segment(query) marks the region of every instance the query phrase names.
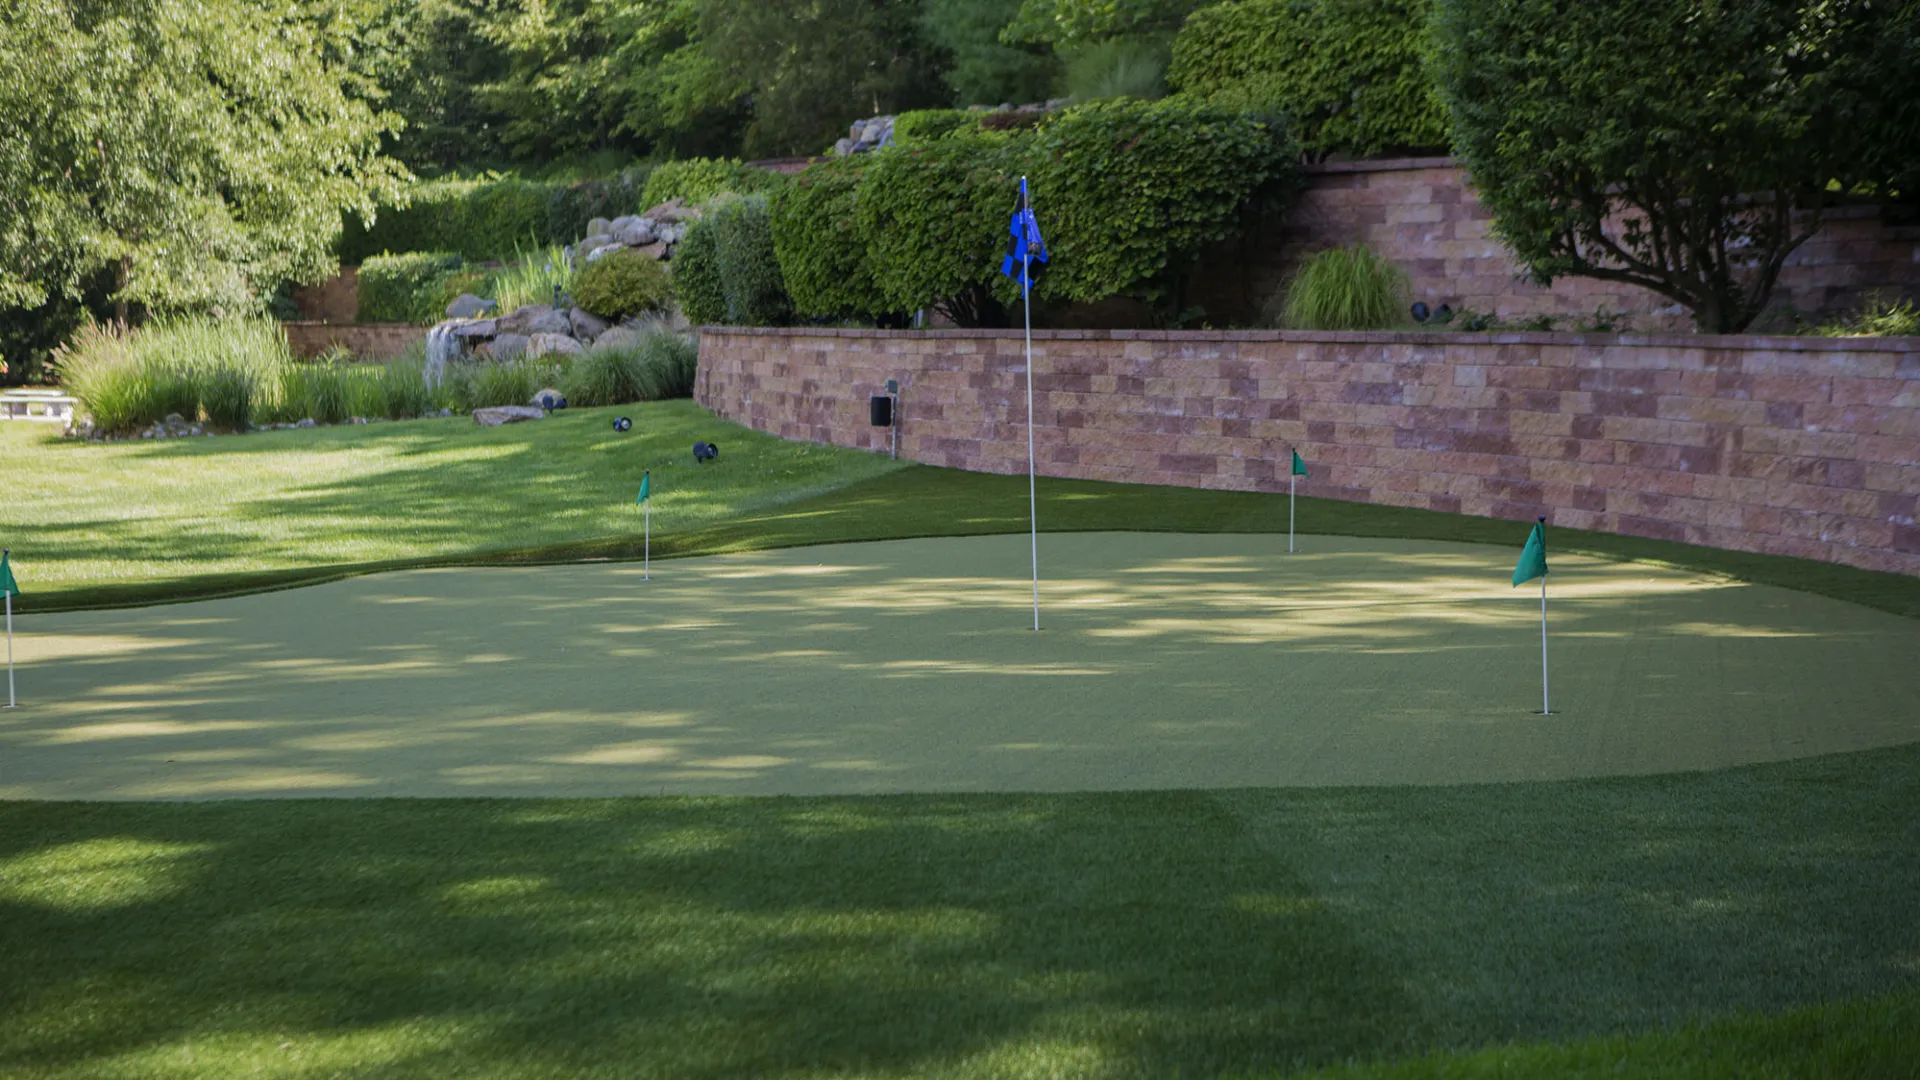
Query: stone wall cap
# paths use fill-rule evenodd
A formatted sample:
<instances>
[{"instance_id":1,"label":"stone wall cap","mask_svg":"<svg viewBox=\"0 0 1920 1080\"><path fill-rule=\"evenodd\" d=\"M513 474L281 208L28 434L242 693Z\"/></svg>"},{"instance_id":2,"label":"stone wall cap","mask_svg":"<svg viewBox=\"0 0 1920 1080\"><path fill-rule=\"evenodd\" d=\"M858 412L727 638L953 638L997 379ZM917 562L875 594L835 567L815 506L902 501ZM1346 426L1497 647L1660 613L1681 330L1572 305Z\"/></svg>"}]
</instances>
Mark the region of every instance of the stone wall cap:
<instances>
[{"instance_id":1,"label":"stone wall cap","mask_svg":"<svg viewBox=\"0 0 1920 1080\"><path fill-rule=\"evenodd\" d=\"M1610 334L1566 332L1215 330L1034 330L1035 342L1090 340L1188 342L1284 342L1346 344L1618 346L1687 350L1756 350L1780 352L1862 352L1920 354L1920 337L1825 337L1804 335ZM783 328L706 326L699 328L700 334L794 338L844 338L898 340L1022 339L1022 329L961 329L897 330L787 327Z\"/></svg>"},{"instance_id":2,"label":"stone wall cap","mask_svg":"<svg viewBox=\"0 0 1920 1080\"><path fill-rule=\"evenodd\" d=\"M1408 171L1439 168L1461 168L1461 162L1456 158L1448 156L1430 157L1386 158L1350 161L1309 163L1301 166L1301 171L1307 175Z\"/></svg>"}]
</instances>

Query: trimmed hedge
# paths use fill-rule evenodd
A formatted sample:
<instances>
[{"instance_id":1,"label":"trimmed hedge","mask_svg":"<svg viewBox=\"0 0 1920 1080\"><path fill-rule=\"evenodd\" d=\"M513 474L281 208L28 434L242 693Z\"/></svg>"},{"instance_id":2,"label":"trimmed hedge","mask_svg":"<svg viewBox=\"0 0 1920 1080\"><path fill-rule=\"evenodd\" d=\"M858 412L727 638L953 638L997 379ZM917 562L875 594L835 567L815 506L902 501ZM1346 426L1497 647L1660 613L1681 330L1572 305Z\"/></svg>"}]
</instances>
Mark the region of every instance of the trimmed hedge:
<instances>
[{"instance_id":1,"label":"trimmed hedge","mask_svg":"<svg viewBox=\"0 0 1920 1080\"><path fill-rule=\"evenodd\" d=\"M1120 100L1094 103L1058 114L1025 141L1033 164L1031 190L1052 260L1036 289L1040 298L1090 302L1120 295L1158 302L1206 245L1230 237L1240 225L1240 210L1262 194L1275 193L1295 178L1293 147L1275 124L1243 113L1177 100L1146 102ZM1001 192L1001 204L1011 203L1011 195Z\"/></svg>"},{"instance_id":2,"label":"trimmed hedge","mask_svg":"<svg viewBox=\"0 0 1920 1080\"><path fill-rule=\"evenodd\" d=\"M569 244L581 239L589 219L637 213L641 206L641 194L650 174L636 169L610 180L563 183L542 183L511 179L483 181L434 181L409 188L406 206L380 208L371 227L349 215L339 244L342 262L352 264L383 253L452 252L472 261L506 260L515 256L517 250Z\"/></svg>"},{"instance_id":3,"label":"trimmed hedge","mask_svg":"<svg viewBox=\"0 0 1920 1080\"><path fill-rule=\"evenodd\" d=\"M1244 211L1275 208L1297 178L1292 145L1269 120L1185 100L1099 102L1051 115L1034 131L1002 134L955 132L925 143L898 145L852 159L814 165L775 198L772 229L775 251L800 315L839 318L936 308L960 325L997 325L1019 296L1017 283L999 273L1019 176L1027 176L1052 259L1039 275L1037 299L1088 303L1123 296L1155 304L1177 296L1179 284L1203 248L1241 229Z\"/></svg>"},{"instance_id":4,"label":"trimmed hedge","mask_svg":"<svg viewBox=\"0 0 1920 1080\"><path fill-rule=\"evenodd\" d=\"M721 200L710 206L707 215L713 223L721 288L726 304L726 321L728 325L777 326L791 322L792 306L777 258L771 232L769 201L765 194Z\"/></svg>"},{"instance_id":5,"label":"trimmed hedge","mask_svg":"<svg viewBox=\"0 0 1920 1080\"><path fill-rule=\"evenodd\" d=\"M857 222L857 195L871 155L861 154L817 164L794 178L773 198L771 224L772 238L782 274L797 313L804 316L834 319L870 318L888 310L869 261L866 242ZM896 120L896 138L907 116L924 114L904 114Z\"/></svg>"},{"instance_id":6,"label":"trimmed hedge","mask_svg":"<svg viewBox=\"0 0 1920 1080\"><path fill-rule=\"evenodd\" d=\"M649 177L640 200L643 210L679 198L696 207L723 193L746 194L772 192L780 186L785 177L773 171L746 165L737 159L687 159L657 166Z\"/></svg>"},{"instance_id":7,"label":"trimmed hedge","mask_svg":"<svg viewBox=\"0 0 1920 1080\"><path fill-rule=\"evenodd\" d=\"M905 312L935 306L961 326L996 324L1001 319L994 293L1018 176L1022 170L1024 144L1011 139L959 134L919 147L897 147L874 152L856 197L856 230L864 240L873 283L886 310Z\"/></svg>"},{"instance_id":8,"label":"trimmed hedge","mask_svg":"<svg viewBox=\"0 0 1920 1080\"><path fill-rule=\"evenodd\" d=\"M484 273L469 270L461 256L447 251L372 256L361 263L357 284L357 320L361 322L401 322L429 325L444 318L445 307L456 295L484 279Z\"/></svg>"},{"instance_id":9,"label":"trimmed hedge","mask_svg":"<svg viewBox=\"0 0 1920 1080\"><path fill-rule=\"evenodd\" d=\"M725 325L727 318L727 302L721 279L717 236L710 218L703 218L692 224L675 249L671 266L675 288L683 314L692 325Z\"/></svg>"},{"instance_id":10,"label":"trimmed hedge","mask_svg":"<svg viewBox=\"0 0 1920 1080\"><path fill-rule=\"evenodd\" d=\"M1391 150L1444 148L1450 138L1446 110L1422 62L1432 0L1244 0L1205 8L1190 15L1174 42L1168 82L1183 94L1215 105L1285 117L1304 152L1317 157L1339 151L1367 157Z\"/></svg>"}]
</instances>

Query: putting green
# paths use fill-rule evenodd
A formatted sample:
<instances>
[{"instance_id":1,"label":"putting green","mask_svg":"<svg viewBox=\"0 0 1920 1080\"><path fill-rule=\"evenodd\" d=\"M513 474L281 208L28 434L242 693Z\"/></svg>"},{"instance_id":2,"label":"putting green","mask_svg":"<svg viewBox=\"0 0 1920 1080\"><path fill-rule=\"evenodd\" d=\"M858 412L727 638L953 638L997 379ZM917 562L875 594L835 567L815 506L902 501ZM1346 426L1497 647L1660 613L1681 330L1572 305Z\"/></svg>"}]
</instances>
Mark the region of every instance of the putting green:
<instances>
[{"instance_id":1,"label":"putting green","mask_svg":"<svg viewBox=\"0 0 1920 1080\"><path fill-rule=\"evenodd\" d=\"M650 582L635 564L411 571L268 595L137 610L49 615L19 621L23 708L0 716L0 798L179 798L330 795L739 794L1406 784L1545 779L1703 769L1920 741L1920 623L1815 596L1642 565L1555 555L1550 604L1554 715L1540 717L1538 590L1508 586L1516 549L1311 536L1297 556L1270 535L1068 534L1041 538L1043 632L1028 629L1027 537L952 538L794 549L655 564Z\"/></svg>"}]
</instances>

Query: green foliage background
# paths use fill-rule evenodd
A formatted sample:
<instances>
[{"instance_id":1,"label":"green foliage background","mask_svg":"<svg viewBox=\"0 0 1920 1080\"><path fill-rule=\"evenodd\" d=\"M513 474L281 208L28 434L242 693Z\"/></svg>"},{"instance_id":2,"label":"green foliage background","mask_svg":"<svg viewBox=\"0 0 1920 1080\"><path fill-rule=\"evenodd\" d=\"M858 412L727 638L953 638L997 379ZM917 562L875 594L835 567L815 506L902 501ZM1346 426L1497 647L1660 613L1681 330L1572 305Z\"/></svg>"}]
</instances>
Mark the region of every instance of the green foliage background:
<instances>
[{"instance_id":1,"label":"green foliage background","mask_svg":"<svg viewBox=\"0 0 1920 1080\"><path fill-rule=\"evenodd\" d=\"M458 254L447 252L421 252L370 257L361 264L357 280L357 320L363 322L406 322L429 326L444 318L446 305L469 285L477 284L480 275L467 272L466 263Z\"/></svg>"},{"instance_id":2,"label":"green foliage background","mask_svg":"<svg viewBox=\"0 0 1920 1080\"><path fill-rule=\"evenodd\" d=\"M1391 150L1438 150L1448 143L1446 112L1423 62L1431 0L1244 0L1195 11L1174 41L1169 83L1184 94L1222 106L1284 117L1302 150L1316 157L1338 151L1367 157Z\"/></svg>"},{"instance_id":3,"label":"green foliage background","mask_svg":"<svg viewBox=\"0 0 1920 1080\"><path fill-rule=\"evenodd\" d=\"M1605 6L1565 5L1546 0L1436 0L1434 65L1450 111L1455 144L1502 238L1542 282L1573 274L1643 286L1686 305L1705 332L1739 332L1765 308L1781 264L1814 227L1820 207L1850 192L1896 193L1920 159L1920 125L1914 97L1888 88L1920 85L1920 4L1808 4L1779 0L1730 0L1710 6L1655 0L1618 0Z\"/></svg>"}]
</instances>

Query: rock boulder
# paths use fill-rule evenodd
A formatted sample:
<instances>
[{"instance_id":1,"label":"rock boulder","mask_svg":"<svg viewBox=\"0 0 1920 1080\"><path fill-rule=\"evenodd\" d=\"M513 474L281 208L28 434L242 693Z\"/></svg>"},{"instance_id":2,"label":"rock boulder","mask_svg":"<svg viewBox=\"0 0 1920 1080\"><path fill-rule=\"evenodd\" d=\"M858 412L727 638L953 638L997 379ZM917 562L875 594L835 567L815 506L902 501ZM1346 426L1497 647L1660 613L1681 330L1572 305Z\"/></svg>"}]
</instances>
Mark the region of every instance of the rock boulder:
<instances>
[{"instance_id":1,"label":"rock boulder","mask_svg":"<svg viewBox=\"0 0 1920 1080\"><path fill-rule=\"evenodd\" d=\"M536 358L550 354L581 355L585 352L584 347L570 335L557 333L537 333L532 336L525 352L529 358Z\"/></svg>"},{"instance_id":2,"label":"rock boulder","mask_svg":"<svg viewBox=\"0 0 1920 1080\"><path fill-rule=\"evenodd\" d=\"M477 409L472 414L476 422L483 427L493 427L525 421L543 419L546 415L545 410L534 406L502 406Z\"/></svg>"}]
</instances>

